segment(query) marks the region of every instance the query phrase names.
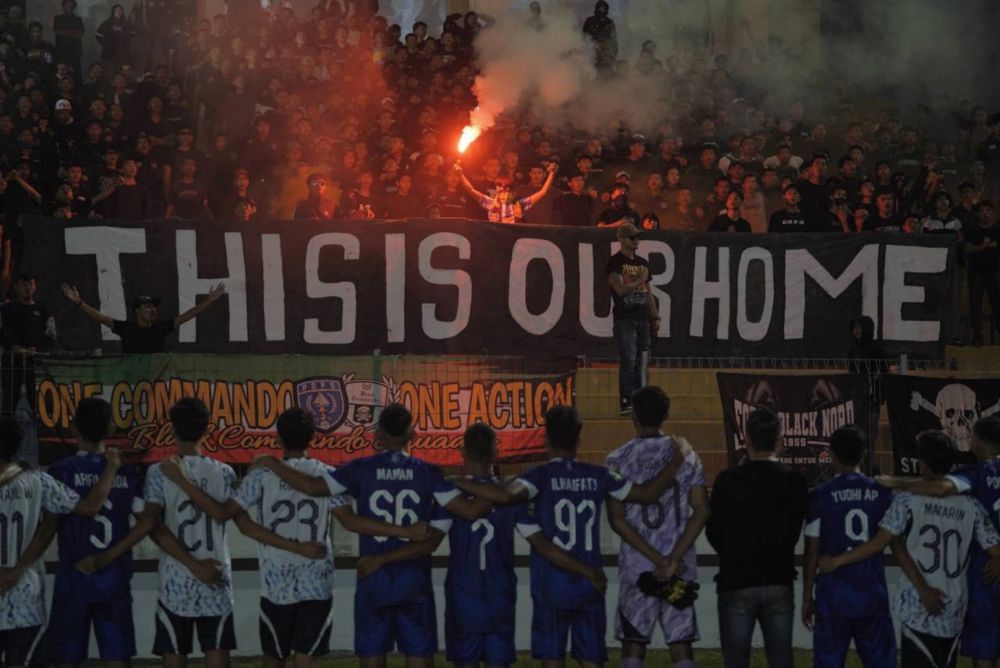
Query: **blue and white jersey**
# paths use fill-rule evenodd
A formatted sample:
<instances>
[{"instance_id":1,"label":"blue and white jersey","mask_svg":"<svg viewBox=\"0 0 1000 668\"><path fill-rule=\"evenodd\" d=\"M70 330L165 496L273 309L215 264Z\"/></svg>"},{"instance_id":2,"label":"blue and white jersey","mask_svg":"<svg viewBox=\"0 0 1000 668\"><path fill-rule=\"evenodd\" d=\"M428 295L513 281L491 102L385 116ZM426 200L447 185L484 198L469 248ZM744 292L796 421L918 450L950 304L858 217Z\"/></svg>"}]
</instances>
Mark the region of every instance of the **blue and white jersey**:
<instances>
[{"instance_id":1,"label":"blue and white jersey","mask_svg":"<svg viewBox=\"0 0 1000 668\"><path fill-rule=\"evenodd\" d=\"M977 463L972 466L960 468L946 477L953 482L960 493L969 494L975 498L983 505L995 528L1000 529L1000 461L995 459ZM971 549L969 572L969 581L971 586L989 587L1000 593L1000 585L988 585L982 582L980 574L988 560L988 556L977 542Z\"/></svg>"},{"instance_id":2,"label":"blue and white jersey","mask_svg":"<svg viewBox=\"0 0 1000 668\"><path fill-rule=\"evenodd\" d=\"M14 567L33 537L41 518L42 510L59 515L71 513L80 500L79 495L47 474L33 470L22 472L0 488L0 567L10 568ZM0 595L0 631L36 626L46 623L43 560L38 560L22 577L12 589Z\"/></svg>"},{"instance_id":3,"label":"blue and white jersey","mask_svg":"<svg viewBox=\"0 0 1000 668\"><path fill-rule=\"evenodd\" d=\"M226 523L214 520L206 513L177 486L163 475L160 464L154 464L147 472L145 501L163 508L163 524L174 534L189 553L197 560L214 559L220 563L225 586L213 586L202 583L181 563L165 553L161 553L158 570L159 600L170 612L186 617L221 616L231 612L233 602L230 557L226 536ZM223 503L233 495L235 479L234 469L207 456L184 456L181 460L186 476L218 502Z\"/></svg>"},{"instance_id":4,"label":"blue and white jersey","mask_svg":"<svg viewBox=\"0 0 1000 668\"><path fill-rule=\"evenodd\" d=\"M819 539L819 554L828 555L841 554L857 547L873 537L892 500L892 492L861 473L853 472L838 475L812 490L809 500L804 536ZM817 575L815 612L818 617L868 618L889 616L888 591L885 576L885 558L881 553L864 561L841 568L831 573Z\"/></svg>"},{"instance_id":5,"label":"blue and white jersey","mask_svg":"<svg viewBox=\"0 0 1000 668\"><path fill-rule=\"evenodd\" d=\"M569 459L556 458L545 464L531 469L518 477L518 481L527 488L529 497L533 502L533 515L544 535L556 545L591 567L600 568L602 564L600 549L601 512L605 497L610 495L619 500L625 500L632 486L631 482L606 468ZM604 605L604 598L586 578L566 571L533 552L531 556L531 586L533 599L542 606L561 609L591 608Z\"/></svg>"},{"instance_id":6,"label":"blue and white jersey","mask_svg":"<svg viewBox=\"0 0 1000 668\"><path fill-rule=\"evenodd\" d=\"M70 514L61 516L58 522L58 548L59 562L55 582L55 593L83 597L91 601L103 601L129 595L132 573L132 556L130 550L100 571L87 575L73 568L77 561L104 551L124 538L130 530L130 516L143 510L144 503L140 493L137 475L132 466L122 466L117 472L110 492L99 514L94 517L84 517ZM99 480L106 466L106 460L102 454L80 451L74 456L58 461L47 470L50 475L72 489L81 497L85 497Z\"/></svg>"},{"instance_id":7,"label":"blue and white jersey","mask_svg":"<svg viewBox=\"0 0 1000 668\"><path fill-rule=\"evenodd\" d=\"M930 617L921 603L915 586L903 575L896 603L901 622L916 631L942 638L953 638L961 632L967 605L967 583L966 574L970 547L974 539L987 549L1000 543L1000 537L981 504L971 496L954 496L942 499L901 493L894 498L880 526L896 536L906 535L906 547L928 585L944 592L946 596L943 614Z\"/></svg>"},{"instance_id":8,"label":"blue and white jersey","mask_svg":"<svg viewBox=\"0 0 1000 668\"><path fill-rule=\"evenodd\" d=\"M433 521L434 503L444 507L459 495L459 491L445 479L438 467L399 451L389 451L350 462L324 477L333 496L348 495L356 501L356 514L401 526ZM430 556L386 565L358 583L357 596L363 598L369 606L382 607L412 603L430 599L433 595L430 573ZM392 550L404 543L402 539L361 535L359 539L359 552L361 556L381 554Z\"/></svg>"},{"instance_id":9,"label":"blue and white jersey","mask_svg":"<svg viewBox=\"0 0 1000 668\"><path fill-rule=\"evenodd\" d=\"M258 544L261 580L261 597L279 605L287 605L304 601L327 600L333 596L334 557L330 545L331 509L351 503L346 497L313 497L297 491L269 470L258 468L249 472L233 497L258 523L281 537L298 542L320 542L327 545L327 555L320 559L310 559L276 547ZM285 460L285 464L310 476L325 478L334 468L313 459L302 457Z\"/></svg>"},{"instance_id":10,"label":"blue and white jersey","mask_svg":"<svg viewBox=\"0 0 1000 668\"><path fill-rule=\"evenodd\" d=\"M450 550L445 589L450 618L460 631L469 633L494 634L514 626L517 581L514 569L514 531L526 538L541 530L530 515L527 503L494 507L488 515L471 522L452 515L447 509L438 507L432 526L448 534ZM489 482L489 478L469 477L473 480Z\"/></svg>"}]
</instances>

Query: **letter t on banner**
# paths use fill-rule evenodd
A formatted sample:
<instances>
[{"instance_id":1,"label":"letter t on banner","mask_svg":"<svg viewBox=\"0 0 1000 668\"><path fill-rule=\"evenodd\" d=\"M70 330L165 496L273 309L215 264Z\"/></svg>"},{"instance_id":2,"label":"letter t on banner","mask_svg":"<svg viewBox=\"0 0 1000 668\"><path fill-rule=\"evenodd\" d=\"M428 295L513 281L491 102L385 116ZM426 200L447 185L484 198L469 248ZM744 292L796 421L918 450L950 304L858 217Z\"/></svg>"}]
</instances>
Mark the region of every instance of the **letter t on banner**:
<instances>
[{"instance_id":1,"label":"letter t on banner","mask_svg":"<svg viewBox=\"0 0 1000 668\"><path fill-rule=\"evenodd\" d=\"M140 228L101 227L91 227L69 228L65 230L65 251L67 255L95 255L99 308L113 318L123 320L128 318L125 300L120 258L124 254L140 254L146 252L146 231ZM118 336L112 333L108 327L101 327L103 340L118 340Z\"/></svg>"},{"instance_id":2,"label":"letter t on banner","mask_svg":"<svg viewBox=\"0 0 1000 668\"><path fill-rule=\"evenodd\" d=\"M241 232L228 232L224 234L227 266L230 272L228 277L200 278L198 271L198 264L196 234L195 230L177 230L176 236L178 283L178 306L180 314L197 303L197 296L207 294L213 286L221 282L225 285L229 303L229 341L248 341L248 328L245 260ZM187 322L180 327L177 340L184 343L194 342L196 338L196 319Z\"/></svg>"}]
</instances>

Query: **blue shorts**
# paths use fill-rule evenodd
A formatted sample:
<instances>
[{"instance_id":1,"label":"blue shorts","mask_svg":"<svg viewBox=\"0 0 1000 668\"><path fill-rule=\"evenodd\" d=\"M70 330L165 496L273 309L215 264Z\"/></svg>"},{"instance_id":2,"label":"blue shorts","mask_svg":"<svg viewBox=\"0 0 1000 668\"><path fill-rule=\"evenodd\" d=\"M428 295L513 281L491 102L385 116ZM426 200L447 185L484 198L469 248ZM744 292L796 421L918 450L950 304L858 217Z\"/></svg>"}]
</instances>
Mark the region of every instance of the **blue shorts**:
<instances>
[{"instance_id":1,"label":"blue shorts","mask_svg":"<svg viewBox=\"0 0 1000 668\"><path fill-rule=\"evenodd\" d=\"M99 658L104 661L127 661L136 654L136 646L132 610L132 600L130 594L119 598L100 602L88 601L78 596L54 596L46 638L47 656L55 663L81 664L89 658L89 641L92 626L97 642Z\"/></svg>"},{"instance_id":2,"label":"blue shorts","mask_svg":"<svg viewBox=\"0 0 1000 668\"><path fill-rule=\"evenodd\" d=\"M977 582L970 581L968 604L961 641L961 654L978 660L993 661L1000 659L1000 589Z\"/></svg>"},{"instance_id":3,"label":"blue shorts","mask_svg":"<svg viewBox=\"0 0 1000 668\"><path fill-rule=\"evenodd\" d=\"M816 617L813 644L814 668L844 668L852 638L865 668L894 668L897 664L897 647L894 628L891 617L860 618Z\"/></svg>"},{"instance_id":4,"label":"blue shorts","mask_svg":"<svg viewBox=\"0 0 1000 668\"><path fill-rule=\"evenodd\" d=\"M515 626L511 623L508 628L489 633L474 632L462 628L453 606L447 606L445 620L446 655L449 662L461 665L466 665L483 663L489 666L506 666L516 661L515 638Z\"/></svg>"},{"instance_id":5,"label":"blue shorts","mask_svg":"<svg viewBox=\"0 0 1000 668\"><path fill-rule=\"evenodd\" d=\"M395 648L405 656L419 658L433 657L437 650L437 634L435 604L433 598L408 604L385 607L370 606L356 594L354 607L355 613L355 652L360 657L373 657L387 654Z\"/></svg>"},{"instance_id":6,"label":"blue shorts","mask_svg":"<svg viewBox=\"0 0 1000 668\"><path fill-rule=\"evenodd\" d=\"M578 661L597 663L605 663L608 658L605 636L606 632L606 612L603 606L599 607L578 609L559 609L546 607L535 602L533 606L532 629L532 657L537 660L562 660L565 656L568 637L572 638L571 656Z\"/></svg>"}]
</instances>

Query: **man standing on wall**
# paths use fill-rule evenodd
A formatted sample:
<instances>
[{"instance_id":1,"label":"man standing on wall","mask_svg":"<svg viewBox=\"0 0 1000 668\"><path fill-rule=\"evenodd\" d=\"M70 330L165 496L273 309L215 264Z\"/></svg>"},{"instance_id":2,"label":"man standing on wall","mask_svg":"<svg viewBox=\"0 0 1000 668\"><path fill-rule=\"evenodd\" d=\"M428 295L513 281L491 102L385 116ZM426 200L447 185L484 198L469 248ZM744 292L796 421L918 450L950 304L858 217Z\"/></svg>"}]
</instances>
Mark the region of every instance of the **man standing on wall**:
<instances>
[{"instance_id":1,"label":"man standing on wall","mask_svg":"<svg viewBox=\"0 0 1000 668\"><path fill-rule=\"evenodd\" d=\"M622 249L610 258L605 270L612 293L614 327L613 331L620 358L619 381L620 413L626 415L632 412L631 396L633 392L646 384L646 373L651 344L651 337L658 333L660 320L655 301L651 297L649 289L650 275L648 262L637 254L642 232L632 223L624 223L617 228L617 237Z\"/></svg>"}]
</instances>

